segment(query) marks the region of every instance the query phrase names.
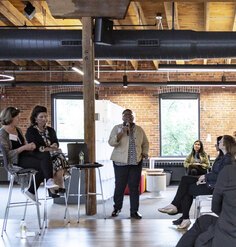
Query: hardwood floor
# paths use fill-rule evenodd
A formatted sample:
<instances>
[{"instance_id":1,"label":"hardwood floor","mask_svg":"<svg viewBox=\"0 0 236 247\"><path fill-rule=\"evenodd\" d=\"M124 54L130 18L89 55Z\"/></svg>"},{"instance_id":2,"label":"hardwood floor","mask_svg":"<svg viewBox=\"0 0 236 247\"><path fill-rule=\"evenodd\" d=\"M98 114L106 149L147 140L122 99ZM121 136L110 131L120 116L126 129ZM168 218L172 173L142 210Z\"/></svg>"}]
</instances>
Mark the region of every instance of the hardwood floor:
<instances>
[{"instance_id":1,"label":"hardwood floor","mask_svg":"<svg viewBox=\"0 0 236 247\"><path fill-rule=\"evenodd\" d=\"M48 228L42 230L41 236L29 237L23 240L16 237L16 235L19 231L20 220L23 214L23 208L14 208L10 210L9 218L7 227L7 231L0 240L0 247L42 247L46 246L65 247L75 246L82 247L134 247L174 247L184 232L176 229L172 224L172 220L178 218L178 215L172 216L158 212L157 208L167 205L172 199L177 187L175 186L169 186L165 192L163 192L163 197L157 198L151 197L150 193L145 193L140 196L140 211L143 216L143 220L131 220L129 217L129 196L125 196L123 208L121 214L115 219L110 216L113 206L113 200L106 200L106 207L107 219L104 220L102 214L102 205L98 203L98 215L90 216L85 215L84 207L82 205L80 223L77 224L77 205L69 205L71 223L67 224L63 219L65 209L64 205L55 204L51 199L48 203ZM36 212L34 207L27 209L27 215L26 220L28 231L33 232L37 232L37 225ZM8 189L7 185L0 185L0 192L2 199L0 205L0 230L2 225ZM15 188L13 192L14 199L19 200L26 198L19 192L19 188ZM41 218L43 215L43 203L40 208L41 210ZM41 188L38 193L42 196L44 192ZM190 216L193 216L192 210Z\"/></svg>"},{"instance_id":2,"label":"hardwood floor","mask_svg":"<svg viewBox=\"0 0 236 247\"><path fill-rule=\"evenodd\" d=\"M59 221L51 220L49 222L49 226L47 229L43 229L41 236L29 237L26 239L20 239L15 236L19 229L19 220L9 220L7 231L0 240L0 246L9 247L23 246L44 247L44 246L67 247L77 246L82 247L91 247L95 246L102 247L157 247L174 247L183 233L183 231L177 230L176 227L171 225L171 220L167 219L144 219L140 220L120 219L115 220L113 219L87 219L89 220L83 219L78 224L74 222L67 224L64 220ZM32 218L31 226L36 223ZM37 230L31 228L30 231Z\"/></svg>"}]
</instances>

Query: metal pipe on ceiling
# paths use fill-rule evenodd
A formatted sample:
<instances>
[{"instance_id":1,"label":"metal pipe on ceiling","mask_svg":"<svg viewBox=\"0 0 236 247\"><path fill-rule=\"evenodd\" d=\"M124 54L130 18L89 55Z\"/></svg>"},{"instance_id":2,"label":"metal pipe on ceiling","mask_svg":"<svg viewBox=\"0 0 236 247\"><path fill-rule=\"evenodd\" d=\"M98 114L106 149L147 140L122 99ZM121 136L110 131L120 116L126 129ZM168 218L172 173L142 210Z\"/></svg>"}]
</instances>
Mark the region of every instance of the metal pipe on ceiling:
<instances>
[{"instance_id":1,"label":"metal pipe on ceiling","mask_svg":"<svg viewBox=\"0 0 236 247\"><path fill-rule=\"evenodd\" d=\"M225 82L223 81L215 81L217 82L207 81L196 82L190 81L172 81L170 82L127 82L127 87L168 87L166 86L186 87L236 87L236 81ZM15 87L20 86L18 87L33 86L76 86L80 87L84 85L82 81L77 82L75 81L71 82L53 81L46 82L32 81L13 81L11 82L0 82L0 86L11 87ZM123 87L123 81L121 82L102 82L98 85L95 86L97 87Z\"/></svg>"},{"instance_id":2,"label":"metal pipe on ceiling","mask_svg":"<svg viewBox=\"0 0 236 247\"><path fill-rule=\"evenodd\" d=\"M156 59L166 60L187 59L194 59L199 58L203 59L212 58L229 58L236 57L236 32L199 32L187 30L112 30L111 37L112 42L105 45L100 45L95 43L95 59L114 59L118 60L129 59L145 60ZM33 60L37 59L44 60L70 60L74 61L82 58L82 30L48 30L0 29L0 60L9 60L14 59Z\"/></svg>"},{"instance_id":3,"label":"metal pipe on ceiling","mask_svg":"<svg viewBox=\"0 0 236 247\"><path fill-rule=\"evenodd\" d=\"M153 70L147 69L134 70L120 69L114 69L116 70L108 69L95 69L95 72L104 73L155 73L174 72L208 72L206 73L213 72L235 72L236 70L236 65L223 64L211 65L199 65L195 64L193 65L187 64L183 65L169 64L159 64L159 65L158 69ZM5 73L58 73L75 73L75 71L73 70L54 70L56 69L48 70L10 70L6 70L2 69ZM1 66L0 69L1 70Z\"/></svg>"}]
</instances>

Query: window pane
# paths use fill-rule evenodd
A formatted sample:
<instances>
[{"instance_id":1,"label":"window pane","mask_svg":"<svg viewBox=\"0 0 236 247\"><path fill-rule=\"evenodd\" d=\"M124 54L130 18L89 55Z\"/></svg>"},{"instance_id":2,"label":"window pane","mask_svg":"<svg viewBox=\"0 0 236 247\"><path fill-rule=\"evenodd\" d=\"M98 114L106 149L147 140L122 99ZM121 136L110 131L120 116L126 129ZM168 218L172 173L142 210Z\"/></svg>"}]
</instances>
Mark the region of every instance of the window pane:
<instances>
[{"instance_id":1,"label":"window pane","mask_svg":"<svg viewBox=\"0 0 236 247\"><path fill-rule=\"evenodd\" d=\"M166 97L160 99L161 129L161 156L185 156L190 153L192 146L194 141L198 139L199 133L199 109L198 98L192 99L169 99Z\"/></svg>"},{"instance_id":2,"label":"window pane","mask_svg":"<svg viewBox=\"0 0 236 247\"><path fill-rule=\"evenodd\" d=\"M55 99L55 127L57 134L58 139L72 139L70 140L79 139L84 139L84 111L83 100L77 99Z\"/></svg>"}]
</instances>

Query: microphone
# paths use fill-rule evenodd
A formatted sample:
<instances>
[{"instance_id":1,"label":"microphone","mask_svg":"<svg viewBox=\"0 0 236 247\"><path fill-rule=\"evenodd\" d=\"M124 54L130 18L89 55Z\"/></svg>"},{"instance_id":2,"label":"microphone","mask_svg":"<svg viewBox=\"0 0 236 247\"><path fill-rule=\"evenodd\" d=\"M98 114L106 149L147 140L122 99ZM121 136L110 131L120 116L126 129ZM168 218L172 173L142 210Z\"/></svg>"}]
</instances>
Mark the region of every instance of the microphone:
<instances>
[{"instance_id":1,"label":"microphone","mask_svg":"<svg viewBox=\"0 0 236 247\"><path fill-rule=\"evenodd\" d=\"M128 128L127 131L127 136L129 136L129 129L130 125L129 122L123 122L123 126L127 127Z\"/></svg>"}]
</instances>

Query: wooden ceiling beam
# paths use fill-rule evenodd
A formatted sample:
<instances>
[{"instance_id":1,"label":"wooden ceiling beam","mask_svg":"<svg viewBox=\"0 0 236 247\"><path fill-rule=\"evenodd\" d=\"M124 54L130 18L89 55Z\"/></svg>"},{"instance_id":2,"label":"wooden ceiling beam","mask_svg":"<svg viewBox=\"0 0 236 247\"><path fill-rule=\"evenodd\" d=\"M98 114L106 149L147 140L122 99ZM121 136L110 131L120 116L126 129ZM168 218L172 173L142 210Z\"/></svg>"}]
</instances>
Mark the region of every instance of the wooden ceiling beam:
<instances>
[{"instance_id":1,"label":"wooden ceiling beam","mask_svg":"<svg viewBox=\"0 0 236 247\"><path fill-rule=\"evenodd\" d=\"M164 2L164 7L167 23L169 29L172 29L173 28L172 25L172 6L173 6L172 2ZM178 10L177 3L175 3L174 6L175 6L175 10L174 13L175 11L174 21L174 29L180 29L179 25L178 16Z\"/></svg>"},{"instance_id":2,"label":"wooden ceiling beam","mask_svg":"<svg viewBox=\"0 0 236 247\"><path fill-rule=\"evenodd\" d=\"M137 14L135 16L139 19L133 24L144 25L141 28L143 29L147 29L147 27L145 25L147 25L147 23L141 4L138 2L131 2L129 6L133 8L135 13ZM134 69L135 70L139 69L138 68L138 61L136 60L131 60L130 62ZM156 68L154 61L153 62L153 63ZM140 29L140 27L138 28Z\"/></svg>"},{"instance_id":3,"label":"wooden ceiling beam","mask_svg":"<svg viewBox=\"0 0 236 247\"><path fill-rule=\"evenodd\" d=\"M6 24L4 22L0 20L0 26L6 26Z\"/></svg>"},{"instance_id":4,"label":"wooden ceiling beam","mask_svg":"<svg viewBox=\"0 0 236 247\"><path fill-rule=\"evenodd\" d=\"M205 26L204 24L205 28L205 31L209 31L209 17L210 7L210 3L206 2L204 4L204 22Z\"/></svg>"},{"instance_id":5,"label":"wooden ceiling beam","mask_svg":"<svg viewBox=\"0 0 236 247\"><path fill-rule=\"evenodd\" d=\"M138 68L138 60L130 60L131 65L133 66L134 70L137 70Z\"/></svg>"},{"instance_id":6,"label":"wooden ceiling beam","mask_svg":"<svg viewBox=\"0 0 236 247\"><path fill-rule=\"evenodd\" d=\"M158 70L159 66L159 60L153 60L153 64L156 70Z\"/></svg>"},{"instance_id":7,"label":"wooden ceiling beam","mask_svg":"<svg viewBox=\"0 0 236 247\"><path fill-rule=\"evenodd\" d=\"M172 13L173 3L171 2L164 2L164 7L167 23L169 29L171 29L173 28L172 25L172 17L173 19ZM179 30L180 28L178 18L178 7L177 3L174 3L174 30L175 29ZM184 60L176 60L176 64L185 64Z\"/></svg>"},{"instance_id":8,"label":"wooden ceiling beam","mask_svg":"<svg viewBox=\"0 0 236 247\"><path fill-rule=\"evenodd\" d=\"M138 17L138 20L136 24L142 25L147 25L146 19L142 8L140 3L136 2L131 2L130 4L130 8L131 6L134 10L136 14L136 17ZM143 26L142 29L147 29L145 28L147 27Z\"/></svg>"},{"instance_id":9,"label":"wooden ceiling beam","mask_svg":"<svg viewBox=\"0 0 236 247\"><path fill-rule=\"evenodd\" d=\"M34 60L33 62L43 69L47 68L47 64L48 65L45 61Z\"/></svg>"},{"instance_id":10,"label":"wooden ceiling beam","mask_svg":"<svg viewBox=\"0 0 236 247\"><path fill-rule=\"evenodd\" d=\"M47 3L44 1L34 1L33 4L36 9L35 19L36 18L43 26L58 26L54 28L57 29L63 29L67 26L71 26L66 28L68 29L82 29L82 23L80 19L55 19L52 15ZM51 27L50 27L50 29L54 29ZM74 28L73 26L74 24Z\"/></svg>"},{"instance_id":11,"label":"wooden ceiling beam","mask_svg":"<svg viewBox=\"0 0 236 247\"><path fill-rule=\"evenodd\" d=\"M233 20L232 31L236 31L236 4L235 2L234 11L234 15ZM233 59L228 58L227 60L226 58L226 64L231 64L232 60Z\"/></svg>"},{"instance_id":12,"label":"wooden ceiling beam","mask_svg":"<svg viewBox=\"0 0 236 247\"><path fill-rule=\"evenodd\" d=\"M62 61L56 60L56 64L57 62L64 70L68 70L68 67L69 65L67 61Z\"/></svg>"},{"instance_id":13,"label":"wooden ceiling beam","mask_svg":"<svg viewBox=\"0 0 236 247\"><path fill-rule=\"evenodd\" d=\"M12 60L11 61L12 63L17 66L22 67L26 67L27 66L27 62L26 61Z\"/></svg>"},{"instance_id":14,"label":"wooden ceiling beam","mask_svg":"<svg viewBox=\"0 0 236 247\"><path fill-rule=\"evenodd\" d=\"M209 31L209 26L210 18L209 20L210 7L210 3L206 2L204 4L204 23L205 31ZM205 60L204 58L203 63L205 65L208 63L206 58Z\"/></svg>"},{"instance_id":15,"label":"wooden ceiling beam","mask_svg":"<svg viewBox=\"0 0 236 247\"><path fill-rule=\"evenodd\" d=\"M26 25L28 26L32 26L32 24L21 12L8 1L7 1L3 0L5 1L0 1L0 13L10 21L13 25L18 26L22 26Z\"/></svg>"}]
</instances>

